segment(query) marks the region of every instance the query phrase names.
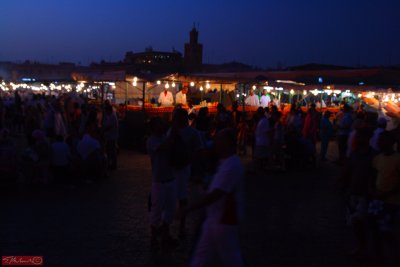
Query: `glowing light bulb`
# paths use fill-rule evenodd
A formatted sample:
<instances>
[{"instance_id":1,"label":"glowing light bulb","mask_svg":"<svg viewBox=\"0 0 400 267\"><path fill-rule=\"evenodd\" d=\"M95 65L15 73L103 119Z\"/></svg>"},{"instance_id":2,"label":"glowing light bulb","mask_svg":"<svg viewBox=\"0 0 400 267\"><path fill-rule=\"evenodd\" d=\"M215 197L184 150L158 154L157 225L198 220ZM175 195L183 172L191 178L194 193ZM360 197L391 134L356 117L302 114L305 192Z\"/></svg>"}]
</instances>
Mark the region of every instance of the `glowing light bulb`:
<instances>
[{"instance_id":1,"label":"glowing light bulb","mask_svg":"<svg viewBox=\"0 0 400 267\"><path fill-rule=\"evenodd\" d=\"M174 88L175 88L176 85L174 81L172 84L173 89Z\"/></svg>"},{"instance_id":2,"label":"glowing light bulb","mask_svg":"<svg viewBox=\"0 0 400 267\"><path fill-rule=\"evenodd\" d=\"M294 90L292 88L290 91L291 96L292 95L294 94Z\"/></svg>"},{"instance_id":3,"label":"glowing light bulb","mask_svg":"<svg viewBox=\"0 0 400 267\"><path fill-rule=\"evenodd\" d=\"M203 91L204 90L202 85L200 88L200 91Z\"/></svg>"},{"instance_id":4,"label":"glowing light bulb","mask_svg":"<svg viewBox=\"0 0 400 267\"><path fill-rule=\"evenodd\" d=\"M169 89L168 88L170 87L169 83L166 83L165 88Z\"/></svg>"},{"instance_id":5,"label":"glowing light bulb","mask_svg":"<svg viewBox=\"0 0 400 267\"><path fill-rule=\"evenodd\" d=\"M159 81L158 79L157 84L160 85L161 83L160 79Z\"/></svg>"},{"instance_id":6,"label":"glowing light bulb","mask_svg":"<svg viewBox=\"0 0 400 267\"><path fill-rule=\"evenodd\" d=\"M194 82L190 82L190 86L192 87L196 84Z\"/></svg>"},{"instance_id":7,"label":"glowing light bulb","mask_svg":"<svg viewBox=\"0 0 400 267\"><path fill-rule=\"evenodd\" d=\"M207 83L206 86L207 89L211 89L209 88L211 87L209 83Z\"/></svg>"}]
</instances>

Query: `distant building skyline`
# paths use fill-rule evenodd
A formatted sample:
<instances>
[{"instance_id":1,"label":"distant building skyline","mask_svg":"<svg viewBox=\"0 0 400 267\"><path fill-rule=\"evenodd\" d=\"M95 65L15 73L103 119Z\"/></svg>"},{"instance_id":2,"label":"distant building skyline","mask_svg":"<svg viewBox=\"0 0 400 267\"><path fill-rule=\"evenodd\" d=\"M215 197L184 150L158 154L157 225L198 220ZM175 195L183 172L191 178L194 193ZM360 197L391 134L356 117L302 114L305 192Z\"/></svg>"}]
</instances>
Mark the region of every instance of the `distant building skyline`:
<instances>
[{"instance_id":1,"label":"distant building skyline","mask_svg":"<svg viewBox=\"0 0 400 267\"><path fill-rule=\"evenodd\" d=\"M176 0L172 1L152 0L139 2L127 0L111 1L89 0L42 0L38 1L24 0L3 0L0 5L2 12L0 19L0 61L38 61L46 63L69 62L84 65L104 60L114 62L122 59L127 51L140 52L150 45L157 51L170 51L174 48L184 54L184 44L187 40L187 30L195 22L201 33L199 43L204 44L203 53L203 63L223 63L235 61L262 68L273 68L315 63L351 66L375 66L400 64L400 40L398 14L400 7L400 1L390 0L371 1L351 0L302 1L298 0L253 0L249 1L229 0L211 1Z\"/></svg>"}]
</instances>

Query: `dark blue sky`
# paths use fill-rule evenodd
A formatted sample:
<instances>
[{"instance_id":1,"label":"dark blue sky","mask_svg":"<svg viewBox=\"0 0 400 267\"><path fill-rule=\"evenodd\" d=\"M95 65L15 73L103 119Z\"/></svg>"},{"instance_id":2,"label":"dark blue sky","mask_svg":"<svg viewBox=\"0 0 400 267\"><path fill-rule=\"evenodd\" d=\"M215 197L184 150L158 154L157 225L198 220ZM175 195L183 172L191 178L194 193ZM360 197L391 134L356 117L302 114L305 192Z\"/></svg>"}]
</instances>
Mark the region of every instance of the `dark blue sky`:
<instances>
[{"instance_id":1,"label":"dark blue sky","mask_svg":"<svg viewBox=\"0 0 400 267\"><path fill-rule=\"evenodd\" d=\"M171 51L173 47L182 52L184 43L189 39L188 33L194 22L200 24L200 41L204 46L204 61L208 63L220 63L234 60L262 67L275 67L279 63L286 66L315 62L355 66L359 64L364 65L400 64L400 0L206 0L150 0L146 1L120 0L0 0L0 60L23 60L28 59L46 62L71 61L86 64L92 61L109 60L117 61L122 59L126 51L143 51L145 47L152 45L153 49Z\"/></svg>"}]
</instances>

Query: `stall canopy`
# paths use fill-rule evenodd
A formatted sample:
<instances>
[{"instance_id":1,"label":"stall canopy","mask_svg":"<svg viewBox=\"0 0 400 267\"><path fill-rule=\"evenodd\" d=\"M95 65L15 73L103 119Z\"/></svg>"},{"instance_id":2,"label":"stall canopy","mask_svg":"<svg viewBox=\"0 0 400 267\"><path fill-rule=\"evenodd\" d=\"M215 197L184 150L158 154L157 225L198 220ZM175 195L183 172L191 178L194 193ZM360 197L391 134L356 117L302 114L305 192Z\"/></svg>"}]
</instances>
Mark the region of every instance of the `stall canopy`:
<instances>
[{"instance_id":1,"label":"stall canopy","mask_svg":"<svg viewBox=\"0 0 400 267\"><path fill-rule=\"evenodd\" d=\"M124 81L126 78L126 72L124 71L104 71L106 72L98 71L85 71L81 72L76 72L72 73L72 76L73 80L78 81L85 81L89 82L100 81Z\"/></svg>"}]
</instances>

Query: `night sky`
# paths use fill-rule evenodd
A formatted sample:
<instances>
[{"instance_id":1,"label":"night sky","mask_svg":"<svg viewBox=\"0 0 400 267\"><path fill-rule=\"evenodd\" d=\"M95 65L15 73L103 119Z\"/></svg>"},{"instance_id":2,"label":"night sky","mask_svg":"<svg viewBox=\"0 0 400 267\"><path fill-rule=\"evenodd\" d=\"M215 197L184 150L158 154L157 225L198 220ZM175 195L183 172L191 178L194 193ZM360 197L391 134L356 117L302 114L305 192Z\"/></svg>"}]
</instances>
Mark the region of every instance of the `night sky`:
<instances>
[{"instance_id":1,"label":"night sky","mask_svg":"<svg viewBox=\"0 0 400 267\"><path fill-rule=\"evenodd\" d=\"M204 62L209 63L221 63L233 60L262 67L290 66L314 62L319 63L355 66L360 65L377 65L400 64L400 0L394 0L207 0L151 0L145 1L119 0L0 0L0 60L21 61L27 59L50 63L65 61L86 64L93 61L121 61L127 51L139 52L151 45L154 50L169 51L173 48L182 52L194 22L200 26L200 41L204 46Z\"/></svg>"}]
</instances>

